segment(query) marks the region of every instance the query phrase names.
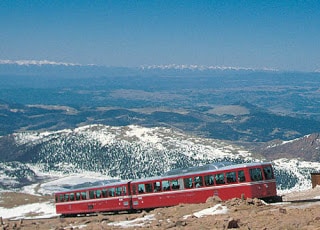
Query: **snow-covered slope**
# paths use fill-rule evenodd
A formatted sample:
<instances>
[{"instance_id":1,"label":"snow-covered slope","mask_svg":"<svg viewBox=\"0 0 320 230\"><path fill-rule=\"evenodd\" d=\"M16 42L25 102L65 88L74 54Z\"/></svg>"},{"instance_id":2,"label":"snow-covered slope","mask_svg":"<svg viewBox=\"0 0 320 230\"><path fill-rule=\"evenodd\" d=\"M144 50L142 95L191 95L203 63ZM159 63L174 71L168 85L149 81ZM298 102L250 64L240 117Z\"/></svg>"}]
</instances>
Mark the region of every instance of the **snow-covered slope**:
<instances>
[{"instance_id":1,"label":"snow-covered slope","mask_svg":"<svg viewBox=\"0 0 320 230\"><path fill-rule=\"evenodd\" d=\"M83 178L93 172L102 180L113 178L131 179L159 175L171 169L200 165L220 161L246 162L257 161L263 161L264 159L251 153L244 148L224 141L212 139L200 138L171 129L159 127L155 128L148 128L137 126L116 127L101 125L82 126L72 130L62 130L55 132L32 132L16 133L7 139L12 140L11 148L6 150L10 156L11 162L2 162L0 166L1 176L0 185L5 189L19 187L32 184L40 181L45 182L63 177L79 175ZM296 159L280 159L274 161L278 183L278 188L282 190L295 189L308 189L311 185L310 172L320 170L320 163L303 162ZM52 183L47 190L54 190Z\"/></svg>"}]
</instances>

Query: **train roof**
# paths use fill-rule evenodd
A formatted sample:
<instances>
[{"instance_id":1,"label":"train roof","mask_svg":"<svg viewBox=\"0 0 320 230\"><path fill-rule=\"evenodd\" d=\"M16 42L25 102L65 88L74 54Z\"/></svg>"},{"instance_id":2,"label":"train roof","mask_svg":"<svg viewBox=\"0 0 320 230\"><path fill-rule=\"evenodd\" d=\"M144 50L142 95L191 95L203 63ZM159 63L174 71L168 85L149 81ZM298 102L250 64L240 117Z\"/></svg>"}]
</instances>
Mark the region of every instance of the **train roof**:
<instances>
[{"instance_id":1,"label":"train roof","mask_svg":"<svg viewBox=\"0 0 320 230\"><path fill-rule=\"evenodd\" d=\"M193 172L207 171L212 170L218 169L229 166L233 164L232 162L217 162L215 163L207 164L205 165L192 167L179 169L174 169L163 174L163 176L178 175L185 174Z\"/></svg>"},{"instance_id":2,"label":"train roof","mask_svg":"<svg viewBox=\"0 0 320 230\"><path fill-rule=\"evenodd\" d=\"M224 170L231 170L241 168L251 167L265 165L269 165L272 163L270 162L260 162L244 163L236 164L232 162L219 162L215 163L207 164L206 165L187 168L177 169L171 170L167 172L160 176L144 178L140 179L132 180L133 183L154 180L159 180L163 179L168 178L168 179L183 175L184 176L191 175L196 173L213 172Z\"/></svg>"},{"instance_id":3,"label":"train roof","mask_svg":"<svg viewBox=\"0 0 320 230\"><path fill-rule=\"evenodd\" d=\"M271 164L270 162L260 162L244 163L236 164L232 162L215 162L217 163L205 164L207 165L193 167L180 169L175 169L165 173L163 176L179 175L183 174L187 174L200 172L211 171L221 170L225 170L247 167L257 166Z\"/></svg>"},{"instance_id":4,"label":"train roof","mask_svg":"<svg viewBox=\"0 0 320 230\"><path fill-rule=\"evenodd\" d=\"M132 180L128 180L113 182L101 185L88 187L83 187L75 189L71 189L63 191L56 192L56 194L60 193L73 192L83 191L85 189L95 189L104 187L124 185L130 182L136 183L154 180L159 180L166 179L175 178L178 176L184 175L185 176L195 174L195 173L214 172L222 170L230 170L242 168L252 167L264 165L269 165L272 163L270 162L260 162L244 163L236 164L232 162L218 162L214 163L208 164L202 166L198 166L186 168L178 169L171 170L167 172L160 176L144 178Z\"/></svg>"},{"instance_id":5,"label":"train roof","mask_svg":"<svg viewBox=\"0 0 320 230\"><path fill-rule=\"evenodd\" d=\"M86 186L75 188L65 189L67 190L55 192L55 194L62 193L75 192L79 192L85 190L97 189L112 186L110 187L117 186L126 185L127 183L131 181L132 180L126 180L122 181L119 181L107 183L93 186Z\"/></svg>"}]
</instances>

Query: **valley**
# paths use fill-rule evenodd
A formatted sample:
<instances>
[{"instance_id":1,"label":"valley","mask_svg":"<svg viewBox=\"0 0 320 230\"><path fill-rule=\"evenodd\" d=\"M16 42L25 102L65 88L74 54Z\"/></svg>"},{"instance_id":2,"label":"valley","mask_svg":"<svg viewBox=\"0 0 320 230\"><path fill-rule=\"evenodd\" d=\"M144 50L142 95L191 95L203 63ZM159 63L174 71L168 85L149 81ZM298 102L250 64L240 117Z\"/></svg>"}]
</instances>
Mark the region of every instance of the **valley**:
<instances>
[{"instance_id":1,"label":"valley","mask_svg":"<svg viewBox=\"0 0 320 230\"><path fill-rule=\"evenodd\" d=\"M310 187L310 173L319 170L319 140L320 120L317 112L319 97L318 91L320 87L319 73L288 72L225 69L151 68L119 68L88 66L72 66L28 65L2 64L0 78L0 150L1 154L0 169L2 176L0 183L1 189L20 189L31 184L75 174L96 173L107 178L133 179L159 175L171 169L195 166L220 161L246 162L253 161L270 161L274 163L279 190L299 190Z\"/></svg>"}]
</instances>

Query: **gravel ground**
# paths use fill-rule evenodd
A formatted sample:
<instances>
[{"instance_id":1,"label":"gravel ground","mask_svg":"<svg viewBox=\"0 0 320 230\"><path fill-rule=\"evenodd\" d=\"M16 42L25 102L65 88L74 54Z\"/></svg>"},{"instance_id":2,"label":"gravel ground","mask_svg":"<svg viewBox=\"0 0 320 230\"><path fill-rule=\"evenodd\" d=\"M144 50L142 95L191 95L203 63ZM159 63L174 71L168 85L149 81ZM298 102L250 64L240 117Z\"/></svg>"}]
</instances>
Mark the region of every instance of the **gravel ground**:
<instances>
[{"instance_id":1,"label":"gravel ground","mask_svg":"<svg viewBox=\"0 0 320 230\"><path fill-rule=\"evenodd\" d=\"M247 229L320 229L320 193L320 188L316 187L307 191L290 193L283 196L284 202L280 203L269 204L257 199L249 199L245 200L237 199L233 199L223 202L218 199L213 198L202 204L183 204L172 207L155 209L149 212L115 214L86 216L81 217L69 218L54 217L46 219L37 219L37 215L29 215L35 219L27 219L13 220L1 218L0 229L33 229L90 229L94 230L109 229L202 229L228 229L232 228ZM1 193L0 200L0 207L10 208L25 204L48 202L53 202L52 197L48 196L43 197L17 193ZM214 215L207 215L211 213L219 213Z\"/></svg>"}]
</instances>

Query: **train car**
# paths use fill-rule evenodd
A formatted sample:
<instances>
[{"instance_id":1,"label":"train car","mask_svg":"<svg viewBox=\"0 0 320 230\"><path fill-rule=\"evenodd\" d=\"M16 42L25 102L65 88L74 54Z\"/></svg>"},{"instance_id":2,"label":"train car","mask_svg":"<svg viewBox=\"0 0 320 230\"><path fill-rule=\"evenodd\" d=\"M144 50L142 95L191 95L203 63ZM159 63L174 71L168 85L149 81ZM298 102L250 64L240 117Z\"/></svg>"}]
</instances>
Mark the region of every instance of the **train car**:
<instances>
[{"instance_id":1,"label":"train car","mask_svg":"<svg viewBox=\"0 0 320 230\"><path fill-rule=\"evenodd\" d=\"M99 187L56 193L55 196L57 213L66 215L75 214L82 214L96 212L125 211L131 211L178 205L182 203L204 203L209 197L216 196L223 200L234 198L272 198L277 196L276 189L276 181L271 163L249 163L233 165L223 163L204 165L203 166L171 171L162 176L116 183L106 185Z\"/></svg>"},{"instance_id":2,"label":"train car","mask_svg":"<svg viewBox=\"0 0 320 230\"><path fill-rule=\"evenodd\" d=\"M55 193L56 211L57 214L61 214L66 216L70 216L80 214L85 214L102 212L128 211L132 208L131 204L130 187L130 181L126 182L122 182L112 183L102 186L96 187L86 188Z\"/></svg>"},{"instance_id":3,"label":"train car","mask_svg":"<svg viewBox=\"0 0 320 230\"><path fill-rule=\"evenodd\" d=\"M227 200L233 198L261 198L270 199L277 196L276 189L276 183L272 166L270 163L255 163L224 166L221 162L219 166L211 165L217 168L198 172L192 168L189 173L188 170L175 171L176 175L169 175L161 177L131 181L131 189L133 209L145 209L177 205L183 203L204 203L209 197L216 196L223 200Z\"/></svg>"}]
</instances>

